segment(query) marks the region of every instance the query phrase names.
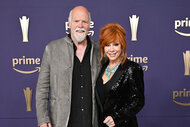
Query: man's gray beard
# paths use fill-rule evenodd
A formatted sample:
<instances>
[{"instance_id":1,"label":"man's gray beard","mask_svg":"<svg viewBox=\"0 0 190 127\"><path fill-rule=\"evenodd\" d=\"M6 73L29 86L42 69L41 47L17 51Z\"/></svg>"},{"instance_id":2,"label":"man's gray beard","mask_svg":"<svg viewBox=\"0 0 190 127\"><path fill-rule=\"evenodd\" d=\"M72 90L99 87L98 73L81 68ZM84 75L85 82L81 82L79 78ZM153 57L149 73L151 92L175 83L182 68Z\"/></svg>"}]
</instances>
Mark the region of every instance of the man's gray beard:
<instances>
[{"instance_id":1,"label":"man's gray beard","mask_svg":"<svg viewBox=\"0 0 190 127\"><path fill-rule=\"evenodd\" d=\"M80 43L85 40L86 36L86 34L85 33L81 34L74 33L74 37L77 42Z\"/></svg>"}]
</instances>

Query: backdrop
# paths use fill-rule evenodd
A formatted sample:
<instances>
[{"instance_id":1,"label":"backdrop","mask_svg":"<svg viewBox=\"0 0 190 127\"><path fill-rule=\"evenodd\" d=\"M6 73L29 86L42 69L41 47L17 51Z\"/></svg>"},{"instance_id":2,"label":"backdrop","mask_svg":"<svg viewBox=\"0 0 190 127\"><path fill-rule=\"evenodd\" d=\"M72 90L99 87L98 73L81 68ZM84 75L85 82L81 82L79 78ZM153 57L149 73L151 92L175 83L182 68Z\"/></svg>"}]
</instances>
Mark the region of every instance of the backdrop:
<instances>
[{"instance_id":1,"label":"backdrop","mask_svg":"<svg viewBox=\"0 0 190 127\"><path fill-rule=\"evenodd\" d=\"M69 12L72 8L78 5L82 5L88 8L92 17L91 28L89 34L94 40L99 40L99 31L105 24L115 22L121 24L127 32L126 41L127 39L127 49L128 59L136 62L142 65L144 70L145 92L145 96L146 100L144 108L138 114L138 119L139 127L190 127L190 109L190 34L190 0L111 0L0 0L0 76L0 126L5 127L37 127L35 104L35 92L37 80L40 69L41 58L45 47L50 41L64 37L69 30L67 26L67 20Z\"/></svg>"}]
</instances>

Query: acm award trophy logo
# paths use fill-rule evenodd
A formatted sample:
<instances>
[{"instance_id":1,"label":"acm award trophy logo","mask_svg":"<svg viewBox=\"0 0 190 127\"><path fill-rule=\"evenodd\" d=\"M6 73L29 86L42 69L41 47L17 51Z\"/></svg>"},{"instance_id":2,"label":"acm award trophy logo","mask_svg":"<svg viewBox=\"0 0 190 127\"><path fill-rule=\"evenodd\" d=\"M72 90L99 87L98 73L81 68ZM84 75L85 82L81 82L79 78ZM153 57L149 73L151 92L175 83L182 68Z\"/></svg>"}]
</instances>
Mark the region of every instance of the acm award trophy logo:
<instances>
[{"instance_id":1,"label":"acm award trophy logo","mask_svg":"<svg viewBox=\"0 0 190 127\"><path fill-rule=\"evenodd\" d=\"M23 42L28 42L28 32L29 22L29 18L25 17L27 16L22 16L22 18L19 18L22 32L23 40Z\"/></svg>"},{"instance_id":2,"label":"acm award trophy logo","mask_svg":"<svg viewBox=\"0 0 190 127\"><path fill-rule=\"evenodd\" d=\"M24 92L26 104L26 108L27 110L25 111L32 111L31 105L32 99L32 90L28 87L27 86L25 90L24 88Z\"/></svg>"},{"instance_id":3,"label":"acm award trophy logo","mask_svg":"<svg viewBox=\"0 0 190 127\"><path fill-rule=\"evenodd\" d=\"M139 19L140 18L135 15L132 15L132 17L129 17L131 29L131 35L132 33L131 41L137 41L137 31Z\"/></svg>"},{"instance_id":4,"label":"acm award trophy logo","mask_svg":"<svg viewBox=\"0 0 190 127\"><path fill-rule=\"evenodd\" d=\"M187 75L185 76L190 75L190 50L189 50L184 53L183 51L184 65L185 71L184 75Z\"/></svg>"}]
</instances>

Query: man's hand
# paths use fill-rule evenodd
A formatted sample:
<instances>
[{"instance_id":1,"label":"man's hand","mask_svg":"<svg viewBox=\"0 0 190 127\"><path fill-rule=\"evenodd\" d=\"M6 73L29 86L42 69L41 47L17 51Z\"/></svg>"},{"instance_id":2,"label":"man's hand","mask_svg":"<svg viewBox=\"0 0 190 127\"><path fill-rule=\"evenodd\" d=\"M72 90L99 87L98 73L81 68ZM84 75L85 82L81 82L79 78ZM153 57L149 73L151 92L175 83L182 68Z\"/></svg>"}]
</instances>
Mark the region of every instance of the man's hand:
<instances>
[{"instance_id":1,"label":"man's hand","mask_svg":"<svg viewBox=\"0 0 190 127\"><path fill-rule=\"evenodd\" d=\"M102 122L104 123L109 127L114 127L115 125L113 118L110 116L106 117L106 119Z\"/></svg>"},{"instance_id":2,"label":"man's hand","mask_svg":"<svg viewBox=\"0 0 190 127\"><path fill-rule=\"evenodd\" d=\"M45 123L41 125L39 126L41 127L52 127L51 124L52 123Z\"/></svg>"}]
</instances>

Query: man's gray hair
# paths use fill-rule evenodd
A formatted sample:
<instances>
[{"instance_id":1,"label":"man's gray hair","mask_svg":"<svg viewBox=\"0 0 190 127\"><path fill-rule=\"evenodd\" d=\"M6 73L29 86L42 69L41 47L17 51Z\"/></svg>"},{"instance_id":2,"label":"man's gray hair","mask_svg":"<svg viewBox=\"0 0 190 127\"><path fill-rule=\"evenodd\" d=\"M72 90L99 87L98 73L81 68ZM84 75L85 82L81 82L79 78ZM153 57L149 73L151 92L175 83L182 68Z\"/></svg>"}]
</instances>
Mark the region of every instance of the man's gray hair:
<instances>
[{"instance_id":1,"label":"man's gray hair","mask_svg":"<svg viewBox=\"0 0 190 127\"><path fill-rule=\"evenodd\" d=\"M74 10L71 10L69 14L68 21L71 22L72 12ZM89 11L88 13L89 15L89 25L91 21L91 16Z\"/></svg>"}]
</instances>

